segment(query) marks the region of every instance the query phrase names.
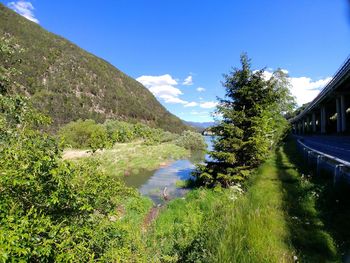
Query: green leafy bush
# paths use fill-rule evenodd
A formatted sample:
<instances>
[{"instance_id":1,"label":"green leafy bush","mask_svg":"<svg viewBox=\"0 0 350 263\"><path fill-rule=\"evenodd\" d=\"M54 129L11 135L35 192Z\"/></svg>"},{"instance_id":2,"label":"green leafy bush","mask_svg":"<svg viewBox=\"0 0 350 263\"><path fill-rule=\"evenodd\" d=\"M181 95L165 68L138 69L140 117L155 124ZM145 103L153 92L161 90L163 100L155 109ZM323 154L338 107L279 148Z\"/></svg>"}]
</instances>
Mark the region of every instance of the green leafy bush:
<instances>
[{"instance_id":1,"label":"green leafy bush","mask_svg":"<svg viewBox=\"0 0 350 263\"><path fill-rule=\"evenodd\" d=\"M137 140L143 140L145 144L149 145L173 141L179 138L178 134L173 133L156 128L152 128L144 124L138 123L130 123L122 121L112 120L108 120L103 124L98 124L93 120L77 120L79 121L71 122L64 126L59 130L58 134L61 139L63 139L65 146L76 148L90 148L94 152L99 149L102 149L113 145L116 143L125 143Z\"/></svg>"},{"instance_id":2,"label":"green leafy bush","mask_svg":"<svg viewBox=\"0 0 350 263\"><path fill-rule=\"evenodd\" d=\"M36 114L24 100L9 98L0 95L0 168L1 172L0 181L0 261L14 260L36 262L70 261L82 262L98 260L106 262L110 262L114 260L127 261L134 256L133 251L138 245L141 252L141 241L132 243L136 236L141 234L135 230L136 222L122 221L118 218L128 215L129 211L121 212L117 208L126 206L132 199L141 200L135 190L128 188L119 180L102 172L97 161L89 160L74 163L61 160L61 150L55 139L33 128L40 119L32 119ZM138 216L142 218L149 204L141 201L134 201L140 204ZM14 112L14 103L20 106Z\"/></svg>"},{"instance_id":3,"label":"green leafy bush","mask_svg":"<svg viewBox=\"0 0 350 263\"><path fill-rule=\"evenodd\" d=\"M195 132L189 131L184 131L181 135L181 136L176 139L175 142L176 145L180 146L193 151L194 150L205 150L207 146L205 142L204 137L200 134Z\"/></svg>"},{"instance_id":4,"label":"green leafy bush","mask_svg":"<svg viewBox=\"0 0 350 263\"><path fill-rule=\"evenodd\" d=\"M110 144L105 126L98 124L93 120L79 120L75 122L71 122L64 126L59 130L58 134L64 141L65 145L70 147L77 148L91 148L93 152L98 149L102 149L106 147Z\"/></svg>"},{"instance_id":5,"label":"green leafy bush","mask_svg":"<svg viewBox=\"0 0 350 263\"><path fill-rule=\"evenodd\" d=\"M134 123L129 123L121 121L111 120L107 120L104 124L107 130L108 135L110 139L113 144L117 142L119 143L130 142L136 140L143 140L147 144L152 144L159 143L168 142L176 140L180 135L173 133L156 128L152 128L144 124L138 123L132 124Z\"/></svg>"},{"instance_id":6,"label":"green leafy bush","mask_svg":"<svg viewBox=\"0 0 350 263\"><path fill-rule=\"evenodd\" d=\"M62 161L61 156L62 150L55 139L37 129L38 125L48 124L48 119L32 108L27 99L17 96L11 96L7 93L12 85L12 81L3 81L0 97L0 234L0 262L91 262L134 261L135 251L139 251L136 256L142 255L140 226L145 213L151 204L140 198L136 191L126 187L121 181L114 177L102 173L98 163L91 161L73 162ZM139 217L122 209L131 202L138 204ZM93 133L91 137L100 148L101 134ZM88 127L96 127L90 123L83 123ZM134 220L122 221L123 217ZM0 48L0 56L4 49Z\"/></svg>"}]
</instances>

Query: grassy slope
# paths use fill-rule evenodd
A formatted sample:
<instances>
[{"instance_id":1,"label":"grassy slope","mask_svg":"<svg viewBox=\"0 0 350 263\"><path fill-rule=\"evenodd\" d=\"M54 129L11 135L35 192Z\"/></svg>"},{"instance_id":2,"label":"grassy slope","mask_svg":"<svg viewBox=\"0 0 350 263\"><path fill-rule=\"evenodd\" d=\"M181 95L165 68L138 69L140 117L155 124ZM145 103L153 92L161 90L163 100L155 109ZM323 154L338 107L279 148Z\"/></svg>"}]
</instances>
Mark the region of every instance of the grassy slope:
<instances>
[{"instance_id":1,"label":"grassy slope","mask_svg":"<svg viewBox=\"0 0 350 263\"><path fill-rule=\"evenodd\" d=\"M77 119L93 119L101 123L107 118L114 118L126 120L136 120L174 132L180 132L188 128L181 120L167 111L145 87L107 62L85 51L63 38L51 33L34 23L17 14L0 3L0 38L8 32L25 51L21 55L22 62L17 68L23 73L16 78L22 88L16 90L32 97L34 103L39 109L48 113L53 119L53 128Z\"/></svg>"},{"instance_id":2,"label":"grassy slope","mask_svg":"<svg viewBox=\"0 0 350 263\"><path fill-rule=\"evenodd\" d=\"M237 195L232 189L224 190L211 190L199 189L192 192L184 199L174 200L154 223L148 237L148 246L154 261L185 262L255 262L293 262L297 258L302 262L339 262L340 258L336 248L334 240L327 229L318 204L317 184L302 176L289 158L292 153L295 157L295 148L291 142L285 147L281 148L259 168L255 176L249 183L248 189L246 194L233 201Z\"/></svg>"}]
</instances>

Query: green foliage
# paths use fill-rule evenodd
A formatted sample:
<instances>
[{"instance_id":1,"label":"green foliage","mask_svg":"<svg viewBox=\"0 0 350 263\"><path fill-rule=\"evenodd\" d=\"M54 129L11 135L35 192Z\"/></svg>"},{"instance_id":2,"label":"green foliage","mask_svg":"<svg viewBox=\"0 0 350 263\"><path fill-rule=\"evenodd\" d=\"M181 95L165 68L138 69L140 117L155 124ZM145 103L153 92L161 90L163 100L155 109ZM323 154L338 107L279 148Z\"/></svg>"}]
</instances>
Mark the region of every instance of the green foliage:
<instances>
[{"instance_id":1,"label":"green foliage","mask_svg":"<svg viewBox=\"0 0 350 263\"><path fill-rule=\"evenodd\" d=\"M272 262L296 262L295 257L302 262L341 262L334 239L327 230L322 219L317 200L324 202L323 197L316 193L323 193L323 188L319 189L307 178L300 174L289 158L297 156L295 150L291 153L290 144L278 148L264 164L259 167L245 183L245 193L238 184L226 188L217 187L212 189L205 188L193 190L184 198L171 201L164 212L159 215L149 232L147 243L151 262ZM344 236L348 236L348 231L344 231L344 226L348 225L345 219L335 215L335 219L331 219L326 211L325 220L335 220L343 221L342 225L330 225L339 230ZM340 205L337 209L343 206L348 207L348 202L344 199L344 204ZM334 208L334 198L330 200ZM340 243L348 242L348 238ZM294 201L297 195L298 202Z\"/></svg>"},{"instance_id":2,"label":"green foliage","mask_svg":"<svg viewBox=\"0 0 350 263\"><path fill-rule=\"evenodd\" d=\"M108 142L107 129L101 124L96 124L94 120L79 120L75 122L71 122L60 129L58 134L64 141L66 145L75 148L91 148L94 153L98 149L102 149L108 146Z\"/></svg>"},{"instance_id":3,"label":"green foliage","mask_svg":"<svg viewBox=\"0 0 350 263\"><path fill-rule=\"evenodd\" d=\"M216 217L225 209L232 208L233 202L230 198L229 191L213 190L200 190L192 190L184 199L178 199L171 201L164 212L158 217L149 231L147 241L151 262L207 262L211 252L208 248L208 230L216 227L218 222Z\"/></svg>"},{"instance_id":4,"label":"green foliage","mask_svg":"<svg viewBox=\"0 0 350 263\"><path fill-rule=\"evenodd\" d=\"M4 36L0 38L0 61L2 61L2 64L0 64L0 94L4 95L9 92L13 88L14 88L16 84L13 80L14 78L20 72L16 68L21 60L17 57L19 53L23 52L19 45L16 45L13 39L9 35L5 34Z\"/></svg>"},{"instance_id":5,"label":"green foliage","mask_svg":"<svg viewBox=\"0 0 350 263\"><path fill-rule=\"evenodd\" d=\"M156 127L176 133L180 133L189 128L180 119L168 112L146 88L107 62L85 51L68 41L45 30L41 27L17 14L0 3L0 42L6 41L9 33L15 42L25 49L21 55L23 62L16 67L24 74L16 76L10 80L19 84L10 88L16 93L30 95L35 107L52 117L53 123L48 129L55 131L63 125L78 119L92 119L99 123L103 123L108 118L118 119L128 121L136 121L143 122L152 127ZM12 44L9 49L5 50L0 58L0 73L6 67L8 72L12 71L5 56L18 46ZM3 82L10 81L9 74L0 74L6 78L0 80L0 90Z\"/></svg>"},{"instance_id":6,"label":"green foliage","mask_svg":"<svg viewBox=\"0 0 350 263\"><path fill-rule=\"evenodd\" d=\"M89 146L92 150L93 153L97 151L99 149L103 149L110 145L109 144L107 133L104 127L100 125L98 125L98 128L93 131L89 140Z\"/></svg>"},{"instance_id":7,"label":"green foliage","mask_svg":"<svg viewBox=\"0 0 350 263\"><path fill-rule=\"evenodd\" d=\"M109 120L105 122L105 125L110 139L111 137L112 143L120 142L121 143L130 142L136 139L136 135L134 132L134 128L132 124L130 123L119 121L115 121Z\"/></svg>"},{"instance_id":8,"label":"green foliage","mask_svg":"<svg viewBox=\"0 0 350 263\"><path fill-rule=\"evenodd\" d=\"M61 128L58 133L59 137L64 140L66 146L77 148L91 148L94 153L97 149L102 149L113 145L116 143L125 143L137 140L142 140L145 144L150 145L173 141L177 139L179 135L162 130L163 129L152 128L144 124L138 123L135 124L121 121L112 120L108 120L103 124L98 124L93 120L77 120L79 121L71 122Z\"/></svg>"},{"instance_id":9,"label":"green foliage","mask_svg":"<svg viewBox=\"0 0 350 263\"><path fill-rule=\"evenodd\" d=\"M244 180L250 175L250 171L261 163L280 140L288 128L288 123L283 116L284 113L293 109L293 99L289 93L289 84L285 74L280 70L275 71L271 78L266 80L264 76L264 69L257 71L252 71L250 61L244 53L241 57L242 68L233 70L230 74L226 75L223 84L226 89L226 95L225 99L221 99L217 111L222 117L222 119L218 126L211 129L218 135L214 147L214 151L210 153L215 162L209 162L204 166L200 166L196 173L199 183L209 186L220 184L226 187L230 185Z\"/></svg>"},{"instance_id":10,"label":"green foliage","mask_svg":"<svg viewBox=\"0 0 350 263\"><path fill-rule=\"evenodd\" d=\"M175 142L176 145L183 147L192 151L195 150L205 150L207 146L203 137L200 133L194 132L188 130L183 132L180 137L179 136Z\"/></svg>"},{"instance_id":11,"label":"green foliage","mask_svg":"<svg viewBox=\"0 0 350 263\"><path fill-rule=\"evenodd\" d=\"M141 224L144 214L150 206L149 202L142 201L136 191L126 187L121 181L115 177L102 173L98 163L89 160L77 163L72 163L61 160L61 150L55 139L37 129L37 125L43 125L48 122L47 118L38 113L30 104L27 99L7 94L0 94L0 199L0 262L80 262L97 261L104 262L133 260L135 249L142 252L140 227L134 228ZM138 217L131 211L123 211L123 206L128 206L132 201L137 207ZM13 82L2 82L3 90L8 91ZM98 145L100 138L100 134L94 132L92 138L96 140ZM121 220L123 216L134 223L131 227L127 221ZM7 49L1 48L0 53Z\"/></svg>"},{"instance_id":12,"label":"green foliage","mask_svg":"<svg viewBox=\"0 0 350 263\"><path fill-rule=\"evenodd\" d=\"M60 161L60 149L55 140L44 134L30 128L30 124L25 121L21 121L14 125L3 121L1 127L0 142L0 168L1 172L0 183L1 194L0 199L0 256L3 260L12 259L47 262L52 261L87 261L103 257L107 254L109 249L124 248L124 243L131 238L123 225L109 220L109 216L115 214L115 209L124 203L128 198L137 197L136 192L126 187L117 179L100 172L99 165L92 162L84 162L77 164ZM10 114L10 112L4 112L4 107L0 118ZM21 107L21 112L27 112ZM120 236L117 243L116 236ZM128 250L124 253L132 253Z\"/></svg>"}]
</instances>

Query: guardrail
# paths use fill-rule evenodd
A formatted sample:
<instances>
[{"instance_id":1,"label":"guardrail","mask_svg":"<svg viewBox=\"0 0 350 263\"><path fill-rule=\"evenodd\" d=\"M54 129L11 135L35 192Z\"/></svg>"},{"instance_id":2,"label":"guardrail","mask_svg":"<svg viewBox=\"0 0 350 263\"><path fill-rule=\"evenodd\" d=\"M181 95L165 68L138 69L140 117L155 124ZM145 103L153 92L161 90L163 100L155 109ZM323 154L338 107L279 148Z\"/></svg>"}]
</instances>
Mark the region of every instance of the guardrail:
<instances>
[{"instance_id":1,"label":"guardrail","mask_svg":"<svg viewBox=\"0 0 350 263\"><path fill-rule=\"evenodd\" d=\"M343 160L320 151L314 149L304 144L301 139L297 139L297 145L299 150L303 155L304 159L307 163L308 167L316 171L316 175L320 175L321 173L325 173L333 175L333 180L334 184L342 183L346 183L350 185L350 162Z\"/></svg>"}]
</instances>

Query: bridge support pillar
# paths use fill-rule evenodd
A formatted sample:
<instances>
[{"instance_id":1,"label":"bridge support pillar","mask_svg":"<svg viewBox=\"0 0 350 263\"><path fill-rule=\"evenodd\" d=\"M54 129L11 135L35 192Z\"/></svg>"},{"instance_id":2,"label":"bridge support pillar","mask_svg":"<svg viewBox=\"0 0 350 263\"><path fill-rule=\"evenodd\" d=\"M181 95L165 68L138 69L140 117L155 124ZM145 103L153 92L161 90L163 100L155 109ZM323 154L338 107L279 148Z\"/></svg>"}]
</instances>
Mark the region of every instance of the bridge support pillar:
<instances>
[{"instance_id":1,"label":"bridge support pillar","mask_svg":"<svg viewBox=\"0 0 350 263\"><path fill-rule=\"evenodd\" d=\"M337 133L340 133L341 131L341 110L340 99L338 96L336 99L336 106L337 120L336 118L337 122Z\"/></svg>"},{"instance_id":2,"label":"bridge support pillar","mask_svg":"<svg viewBox=\"0 0 350 263\"><path fill-rule=\"evenodd\" d=\"M316 114L314 111L312 114L312 132L315 133L316 133Z\"/></svg>"},{"instance_id":3,"label":"bridge support pillar","mask_svg":"<svg viewBox=\"0 0 350 263\"><path fill-rule=\"evenodd\" d=\"M306 119L307 125L307 133L311 133L310 121L310 117L308 115Z\"/></svg>"},{"instance_id":4,"label":"bridge support pillar","mask_svg":"<svg viewBox=\"0 0 350 263\"><path fill-rule=\"evenodd\" d=\"M341 121L341 131L344 132L345 132L347 128L346 125L346 106L345 97L346 96L342 95L340 97L340 111L341 115L340 113Z\"/></svg>"},{"instance_id":5,"label":"bridge support pillar","mask_svg":"<svg viewBox=\"0 0 350 263\"><path fill-rule=\"evenodd\" d=\"M321 116L320 120L321 132L322 134L326 133L326 124L327 120L326 115L326 108L327 107L323 106L321 108Z\"/></svg>"}]
</instances>

